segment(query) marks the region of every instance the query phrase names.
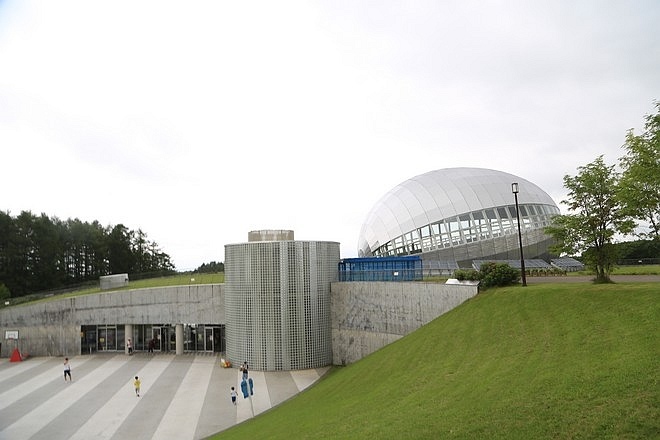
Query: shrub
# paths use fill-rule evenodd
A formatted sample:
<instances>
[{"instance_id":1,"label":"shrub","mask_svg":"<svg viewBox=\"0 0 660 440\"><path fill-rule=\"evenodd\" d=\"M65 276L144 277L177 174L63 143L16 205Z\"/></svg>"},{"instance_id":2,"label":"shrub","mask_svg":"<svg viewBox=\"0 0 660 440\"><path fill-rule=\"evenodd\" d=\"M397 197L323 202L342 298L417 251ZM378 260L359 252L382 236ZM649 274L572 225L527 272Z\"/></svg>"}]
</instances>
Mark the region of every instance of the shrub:
<instances>
[{"instance_id":1,"label":"shrub","mask_svg":"<svg viewBox=\"0 0 660 440\"><path fill-rule=\"evenodd\" d=\"M482 265L479 272L481 283L480 282L481 287L486 288L497 286L505 286L515 284L520 280L520 271L511 267L505 263L501 263L487 262Z\"/></svg>"},{"instance_id":2,"label":"shrub","mask_svg":"<svg viewBox=\"0 0 660 440\"><path fill-rule=\"evenodd\" d=\"M479 274L476 270L464 269L459 269L454 271L454 276L457 280L462 281L476 281L481 279Z\"/></svg>"},{"instance_id":3,"label":"shrub","mask_svg":"<svg viewBox=\"0 0 660 440\"><path fill-rule=\"evenodd\" d=\"M454 271L454 277L460 281L480 281L480 287L485 289L490 287L499 286L505 286L515 284L519 282L521 276L519 270L512 267L505 263L486 262L482 264L479 271L468 269L461 269Z\"/></svg>"},{"instance_id":4,"label":"shrub","mask_svg":"<svg viewBox=\"0 0 660 440\"><path fill-rule=\"evenodd\" d=\"M2 283L0 283L0 300L5 300L10 298L11 297L11 293L9 289Z\"/></svg>"}]
</instances>

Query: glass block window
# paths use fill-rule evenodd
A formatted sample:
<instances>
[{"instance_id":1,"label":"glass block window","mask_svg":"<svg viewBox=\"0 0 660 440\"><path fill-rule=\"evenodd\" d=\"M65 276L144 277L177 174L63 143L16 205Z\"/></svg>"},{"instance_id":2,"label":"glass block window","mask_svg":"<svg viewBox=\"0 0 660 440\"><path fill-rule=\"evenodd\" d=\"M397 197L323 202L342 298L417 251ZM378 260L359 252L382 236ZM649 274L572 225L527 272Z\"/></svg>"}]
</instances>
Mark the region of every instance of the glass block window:
<instances>
[{"instance_id":1,"label":"glass block window","mask_svg":"<svg viewBox=\"0 0 660 440\"><path fill-rule=\"evenodd\" d=\"M248 362L253 369L267 371L309 369L328 365L332 363L330 300L330 283L337 280L337 265L339 261L339 242L282 241L252 242L225 246L225 300L227 357L234 363Z\"/></svg>"}]
</instances>

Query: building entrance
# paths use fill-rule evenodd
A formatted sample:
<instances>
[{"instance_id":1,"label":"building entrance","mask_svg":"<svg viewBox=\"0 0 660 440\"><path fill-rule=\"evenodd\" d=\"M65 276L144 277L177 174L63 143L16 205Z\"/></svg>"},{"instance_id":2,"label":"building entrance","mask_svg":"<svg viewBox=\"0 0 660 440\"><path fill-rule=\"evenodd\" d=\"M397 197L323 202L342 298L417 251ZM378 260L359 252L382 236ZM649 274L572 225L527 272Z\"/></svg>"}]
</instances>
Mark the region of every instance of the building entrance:
<instances>
[{"instance_id":1,"label":"building entrance","mask_svg":"<svg viewBox=\"0 0 660 440\"><path fill-rule=\"evenodd\" d=\"M115 351L125 351L125 338L132 338L134 352L145 352L149 351L167 353L176 352L176 326L167 324L133 324L131 328L131 334L125 334L126 327L122 325L81 325L81 354L91 354L96 352ZM226 351L225 332L225 325L193 324L183 324L183 348L185 352L201 352L220 353Z\"/></svg>"},{"instance_id":2,"label":"building entrance","mask_svg":"<svg viewBox=\"0 0 660 440\"><path fill-rule=\"evenodd\" d=\"M204 328L205 334L205 344L204 351L213 352L224 352L224 328L218 327L208 327L208 326Z\"/></svg>"},{"instance_id":3,"label":"building entrance","mask_svg":"<svg viewBox=\"0 0 660 440\"><path fill-rule=\"evenodd\" d=\"M97 338L99 352L106 351L117 351L117 331L116 327L99 327L98 330L98 340Z\"/></svg>"},{"instance_id":4,"label":"building entrance","mask_svg":"<svg viewBox=\"0 0 660 440\"><path fill-rule=\"evenodd\" d=\"M152 327L152 332L155 345L154 346L154 351L167 352L176 351L176 338L175 329L170 326L165 325L161 326L156 326Z\"/></svg>"},{"instance_id":5,"label":"building entrance","mask_svg":"<svg viewBox=\"0 0 660 440\"><path fill-rule=\"evenodd\" d=\"M194 324L184 324L184 351L211 352L217 353L225 351L225 325Z\"/></svg>"}]
</instances>

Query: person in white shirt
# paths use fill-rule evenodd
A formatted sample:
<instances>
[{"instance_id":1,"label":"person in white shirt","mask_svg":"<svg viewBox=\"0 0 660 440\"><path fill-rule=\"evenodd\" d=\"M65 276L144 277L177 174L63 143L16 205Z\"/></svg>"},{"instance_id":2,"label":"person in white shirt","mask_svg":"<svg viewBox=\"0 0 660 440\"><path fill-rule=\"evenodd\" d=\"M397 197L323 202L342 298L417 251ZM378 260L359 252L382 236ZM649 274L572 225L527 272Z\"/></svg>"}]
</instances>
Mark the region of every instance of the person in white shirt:
<instances>
[{"instance_id":1,"label":"person in white shirt","mask_svg":"<svg viewBox=\"0 0 660 440\"><path fill-rule=\"evenodd\" d=\"M71 375L71 365L70 365L68 357L66 357L64 363L64 380L66 381L68 376L70 382L72 380Z\"/></svg>"}]
</instances>

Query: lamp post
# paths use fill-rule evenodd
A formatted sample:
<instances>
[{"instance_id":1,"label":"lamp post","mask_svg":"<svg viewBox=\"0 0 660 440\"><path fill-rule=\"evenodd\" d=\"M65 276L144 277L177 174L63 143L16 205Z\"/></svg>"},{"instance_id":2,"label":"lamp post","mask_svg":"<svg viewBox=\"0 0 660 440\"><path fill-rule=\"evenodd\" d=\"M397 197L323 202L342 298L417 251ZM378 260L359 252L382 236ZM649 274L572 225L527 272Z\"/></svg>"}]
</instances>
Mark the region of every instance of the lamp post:
<instances>
[{"instance_id":1,"label":"lamp post","mask_svg":"<svg viewBox=\"0 0 660 440\"><path fill-rule=\"evenodd\" d=\"M521 270L522 280L522 286L525 287L527 286L526 280L525 265L524 263L523 248L521 230L520 216L519 213L518 199L517 195L519 191L519 187L517 182L511 184L515 200L517 222L520 253Z\"/></svg>"}]
</instances>

